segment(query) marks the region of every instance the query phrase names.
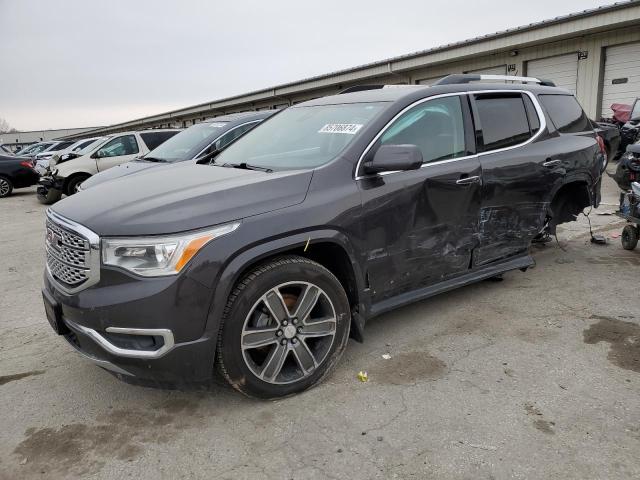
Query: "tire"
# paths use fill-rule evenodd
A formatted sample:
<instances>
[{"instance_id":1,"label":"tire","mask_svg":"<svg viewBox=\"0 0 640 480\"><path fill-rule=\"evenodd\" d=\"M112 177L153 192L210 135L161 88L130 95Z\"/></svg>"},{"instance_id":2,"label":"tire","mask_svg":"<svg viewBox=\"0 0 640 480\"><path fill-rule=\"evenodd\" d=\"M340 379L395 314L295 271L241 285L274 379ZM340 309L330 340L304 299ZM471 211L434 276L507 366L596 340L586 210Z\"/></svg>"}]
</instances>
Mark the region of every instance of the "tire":
<instances>
[{"instance_id":1,"label":"tire","mask_svg":"<svg viewBox=\"0 0 640 480\"><path fill-rule=\"evenodd\" d=\"M62 195L61 191L56 189L52 189L38 188L37 194L37 198L40 203L46 205L50 205L59 201Z\"/></svg>"},{"instance_id":2,"label":"tire","mask_svg":"<svg viewBox=\"0 0 640 480\"><path fill-rule=\"evenodd\" d=\"M225 308L218 338L216 364L222 375L232 387L250 397L269 399L292 395L313 387L326 377L338 362L348 342L351 317L349 304L345 291L336 277L322 265L303 257L287 256L274 259L258 267L237 283L229 298Z\"/></svg>"},{"instance_id":3,"label":"tire","mask_svg":"<svg viewBox=\"0 0 640 480\"><path fill-rule=\"evenodd\" d=\"M632 225L628 225L624 227L622 232L621 239L622 245L624 249L629 250L634 250L638 243L639 237L638 232L638 228Z\"/></svg>"},{"instance_id":4,"label":"tire","mask_svg":"<svg viewBox=\"0 0 640 480\"><path fill-rule=\"evenodd\" d=\"M78 175L71 178L68 182L66 188L66 195L70 196L77 193L77 189L79 185L90 177L89 175Z\"/></svg>"},{"instance_id":5,"label":"tire","mask_svg":"<svg viewBox=\"0 0 640 480\"><path fill-rule=\"evenodd\" d=\"M2 176L0 176L0 198L4 198L10 196L13 190L13 184L9 178Z\"/></svg>"}]
</instances>

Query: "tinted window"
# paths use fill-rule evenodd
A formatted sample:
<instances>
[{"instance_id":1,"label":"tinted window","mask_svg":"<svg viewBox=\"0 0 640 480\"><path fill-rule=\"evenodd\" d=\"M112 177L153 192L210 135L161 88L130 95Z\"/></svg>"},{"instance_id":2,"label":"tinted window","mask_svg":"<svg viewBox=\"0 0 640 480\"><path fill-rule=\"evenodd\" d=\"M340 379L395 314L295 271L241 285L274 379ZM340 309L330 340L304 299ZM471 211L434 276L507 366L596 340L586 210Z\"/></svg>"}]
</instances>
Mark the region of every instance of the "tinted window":
<instances>
[{"instance_id":1,"label":"tinted window","mask_svg":"<svg viewBox=\"0 0 640 480\"><path fill-rule=\"evenodd\" d=\"M54 147L53 148L53 149L58 151L66 149L74 143L76 143L72 141L65 141L67 142L62 142Z\"/></svg>"},{"instance_id":2,"label":"tinted window","mask_svg":"<svg viewBox=\"0 0 640 480\"><path fill-rule=\"evenodd\" d=\"M127 135L123 136L117 137L110 141L97 151L99 157L110 157L135 154L139 152L138 146L134 135Z\"/></svg>"},{"instance_id":3,"label":"tinted window","mask_svg":"<svg viewBox=\"0 0 640 480\"><path fill-rule=\"evenodd\" d=\"M530 128L532 133L533 134L540 129L540 121L537 112L531 99L528 95L523 95L525 105Z\"/></svg>"},{"instance_id":4,"label":"tinted window","mask_svg":"<svg viewBox=\"0 0 640 480\"><path fill-rule=\"evenodd\" d=\"M483 144L480 151L493 150L517 145L526 141L531 137L528 118L521 94L490 94L476 96L476 108L480 121L480 125L482 132Z\"/></svg>"},{"instance_id":5,"label":"tinted window","mask_svg":"<svg viewBox=\"0 0 640 480\"><path fill-rule=\"evenodd\" d=\"M575 97L568 95L540 95L539 97L557 129L563 133L571 133L589 131L593 130L591 124Z\"/></svg>"},{"instance_id":6,"label":"tinted window","mask_svg":"<svg viewBox=\"0 0 640 480\"><path fill-rule=\"evenodd\" d=\"M405 113L394 122L383 135L380 140L381 144L391 144L395 145L410 144L415 145L421 150L424 163L458 157L466 155L463 115L459 96L435 99L419 104Z\"/></svg>"},{"instance_id":7,"label":"tinted window","mask_svg":"<svg viewBox=\"0 0 640 480\"><path fill-rule=\"evenodd\" d=\"M153 150L164 142L178 133L177 131L162 131L158 132L149 132L141 133L140 135L147 146L149 150Z\"/></svg>"}]
</instances>

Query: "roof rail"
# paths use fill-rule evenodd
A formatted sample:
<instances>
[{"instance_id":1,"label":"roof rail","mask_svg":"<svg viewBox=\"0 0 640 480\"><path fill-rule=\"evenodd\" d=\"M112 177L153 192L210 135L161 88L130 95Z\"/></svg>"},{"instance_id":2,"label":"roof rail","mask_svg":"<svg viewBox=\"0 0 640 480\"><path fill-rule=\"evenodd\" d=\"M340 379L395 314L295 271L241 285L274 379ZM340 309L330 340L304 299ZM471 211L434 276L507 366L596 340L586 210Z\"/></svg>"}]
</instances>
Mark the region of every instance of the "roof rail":
<instances>
[{"instance_id":1,"label":"roof rail","mask_svg":"<svg viewBox=\"0 0 640 480\"><path fill-rule=\"evenodd\" d=\"M370 90L383 89L398 88L415 86L416 85L398 84L372 84L370 85L356 85L345 89L339 92L339 94L343 94L356 92Z\"/></svg>"},{"instance_id":2,"label":"roof rail","mask_svg":"<svg viewBox=\"0 0 640 480\"><path fill-rule=\"evenodd\" d=\"M554 87L556 86L554 82L550 80L539 79L532 77L526 77L503 75L468 74L453 74L445 77L432 85L433 86L439 85L464 84L476 81L490 81L494 80L503 81L509 81L527 83L536 83L540 85Z\"/></svg>"}]
</instances>

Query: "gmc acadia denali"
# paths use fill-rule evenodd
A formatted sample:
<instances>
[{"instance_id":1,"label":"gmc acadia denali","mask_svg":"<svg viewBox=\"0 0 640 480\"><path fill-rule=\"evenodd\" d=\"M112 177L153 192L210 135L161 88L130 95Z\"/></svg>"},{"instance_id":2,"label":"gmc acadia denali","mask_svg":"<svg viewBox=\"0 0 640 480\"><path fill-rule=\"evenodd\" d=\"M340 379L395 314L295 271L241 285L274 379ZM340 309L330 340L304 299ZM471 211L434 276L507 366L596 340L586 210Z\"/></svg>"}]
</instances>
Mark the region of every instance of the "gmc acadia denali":
<instances>
[{"instance_id":1,"label":"gmc acadia denali","mask_svg":"<svg viewBox=\"0 0 640 480\"><path fill-rule=\"evenodd\" d=\"M209 381L216 367L232 386L251 397L272 398L298 393L320 382L338 362L350 335L361 341L365 321L391 309L515 269L525 270L534 263L528 252L532 239L544 231L553 233L558 223L574 220L583 208L600 204L600 178L606 161L604 146L574 96L545 81L510 76L511 84L482 83L486 76L458 75L443 78L436 86L365 87L302 103L276 114L234 142L207 164L181 163L103 183L64 200L49 209L46 222L46 268L43 293L47 316L54 329L82 354L123 379L169 383Z\"/></svg>"}]
</instances>

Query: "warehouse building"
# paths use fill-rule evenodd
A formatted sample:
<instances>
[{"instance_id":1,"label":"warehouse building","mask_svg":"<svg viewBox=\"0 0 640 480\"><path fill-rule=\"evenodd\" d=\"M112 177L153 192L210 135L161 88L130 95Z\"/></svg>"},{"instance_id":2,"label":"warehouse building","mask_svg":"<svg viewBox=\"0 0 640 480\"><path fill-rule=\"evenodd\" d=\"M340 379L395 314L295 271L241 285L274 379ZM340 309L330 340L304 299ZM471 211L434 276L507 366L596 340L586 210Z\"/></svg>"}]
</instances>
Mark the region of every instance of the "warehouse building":
<instances>
[{"instance_id":1,"label":"warehouse building","mask_svg":"<svg viewBox=\"0 0 640 480\"><path fill-rule=\"evenodd\" d=\"M106 127L86 127L82 128L54 129L29 131L19 131L4 133L0 133L0 145L4 145L14 151L31 144L44 141L57 140L61 138L72 138L76 136L91 136L84 134L93 130L105 128Z\"/></svg>"},{"instance_id":2,"label":"warehouse building","mask_svg":"<svg viewBox=\"0 0 640 480\"><path fill-rule=\"evenodd\" d=\"M353 68L227 98L94 130L90 134L159 127L185 127L207 118L240 111L282 108L307 100L336 93L350 86L361 84L431 84L446 75L456 73L482 73L520 76L524 75L549 79L574 93L591 118L611 117L611 103L632 103L640 94L640 1L634 0L610 5L495 33Z\"/></svg>"}]
</instances>

